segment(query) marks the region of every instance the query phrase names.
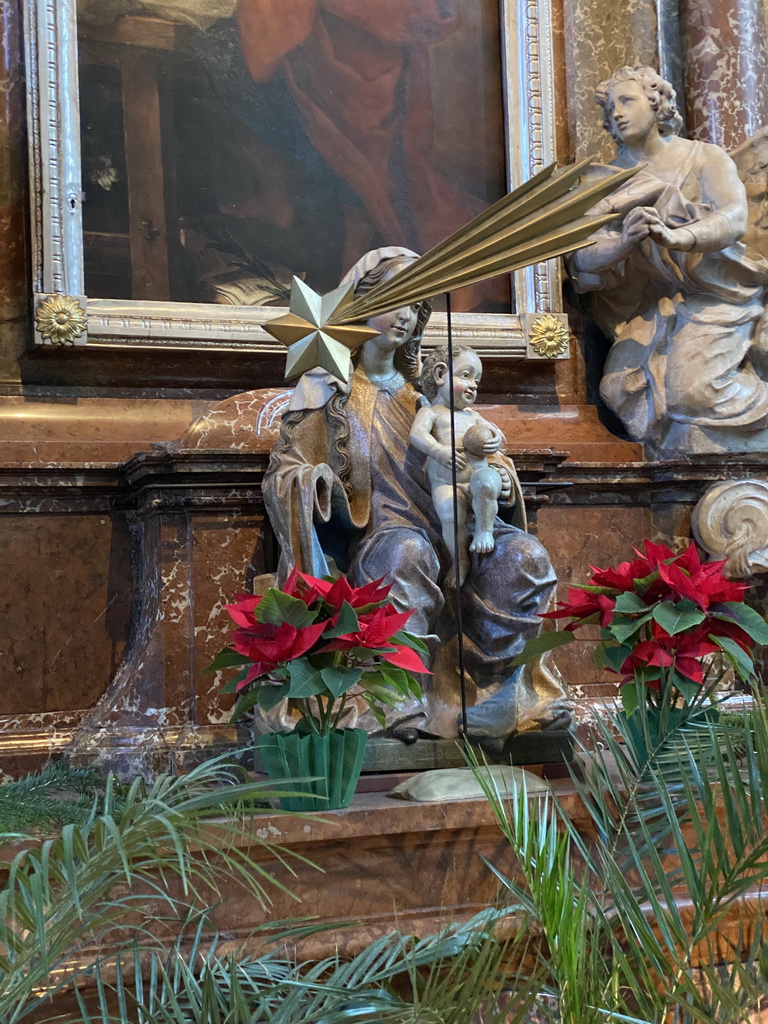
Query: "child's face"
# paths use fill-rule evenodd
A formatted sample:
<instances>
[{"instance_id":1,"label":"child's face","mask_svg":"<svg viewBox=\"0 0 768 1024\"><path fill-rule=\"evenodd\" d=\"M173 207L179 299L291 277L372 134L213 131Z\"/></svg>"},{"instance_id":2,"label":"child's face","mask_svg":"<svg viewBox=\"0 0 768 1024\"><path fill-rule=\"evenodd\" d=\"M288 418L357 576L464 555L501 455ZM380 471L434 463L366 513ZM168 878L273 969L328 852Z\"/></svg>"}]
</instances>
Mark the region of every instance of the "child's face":
<instances>
[{"instance_id":1,"label":"child's face","mask_svg":"<svg viewBox=\"0 0 768 1024\"><path fill-rule=\"evenodd\" d=\"M450 406L450 393L449 388L453 386L454 405L457 410L464 410L475 402L482 373L482 366L478 357L474 352L461 352L454 361L454 371L452 379L445 368L441 374L436 374L436 379L439 386L438 396L442 404L446 406Z\"/></svg>"}]
</instances>

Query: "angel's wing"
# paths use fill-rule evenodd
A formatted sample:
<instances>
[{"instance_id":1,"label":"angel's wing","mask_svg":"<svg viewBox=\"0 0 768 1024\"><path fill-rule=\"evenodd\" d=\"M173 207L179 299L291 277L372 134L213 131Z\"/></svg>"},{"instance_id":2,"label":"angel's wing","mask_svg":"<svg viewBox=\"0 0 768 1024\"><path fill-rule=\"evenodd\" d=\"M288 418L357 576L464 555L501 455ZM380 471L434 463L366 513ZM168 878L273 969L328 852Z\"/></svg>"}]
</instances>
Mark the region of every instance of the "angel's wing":
<instances>
[{"instance_id":1,"label":"angel's wing","mask_svg":"<svg viewBox=\"0 0 768 1024\"><path fill-rule=\"evenodd\" d=\"M729 154L737 165L739 175L747 190L748 206L748 225L746 233L742 240L752 252L768 258L768 126L761 129Z\"/></svg>"}]
</instances>

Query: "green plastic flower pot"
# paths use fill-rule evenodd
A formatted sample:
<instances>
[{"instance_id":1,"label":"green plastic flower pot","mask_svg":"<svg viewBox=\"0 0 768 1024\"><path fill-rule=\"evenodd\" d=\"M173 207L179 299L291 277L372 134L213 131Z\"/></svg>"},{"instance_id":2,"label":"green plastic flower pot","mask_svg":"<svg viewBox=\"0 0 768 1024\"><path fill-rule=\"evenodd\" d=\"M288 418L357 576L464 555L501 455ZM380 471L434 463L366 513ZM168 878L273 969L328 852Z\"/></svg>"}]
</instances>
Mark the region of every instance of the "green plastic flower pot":
<instances>
[{"instance_id":1,"label":"green plastic flower pot","mask_svg":"<svg viewBox=\"0 0 768 1024\"><path fill-rule=\"evenodd\" d=\"M277 784L289 779L304 780L288 783L283 788L303 795L280 797L284 809L294 811L336 809L349 806L361 772L368 735L363 729L335 730L327 736L293 733L272 733L259 736L257 744L265 769L271 781Z\"/></svg>"}]
</instances>

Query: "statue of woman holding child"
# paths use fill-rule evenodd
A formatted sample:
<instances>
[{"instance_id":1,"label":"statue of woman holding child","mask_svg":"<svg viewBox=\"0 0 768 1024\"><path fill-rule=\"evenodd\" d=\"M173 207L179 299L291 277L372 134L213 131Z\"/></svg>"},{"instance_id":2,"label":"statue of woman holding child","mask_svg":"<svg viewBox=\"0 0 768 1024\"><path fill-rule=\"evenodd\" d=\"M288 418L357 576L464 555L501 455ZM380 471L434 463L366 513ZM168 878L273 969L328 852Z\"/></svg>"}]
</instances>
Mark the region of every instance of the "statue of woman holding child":
<instances>
[{"instance_id":1,"label":"statue of woman holding child","mask_svg":"<svg viewBox=\"0 0 768 1024\"><path fill-rule=\"evenodd\" d=\"M433 502L423 454L408 443L414 419L423 402L416 389L420 365L420 341L432 308L427 301L373 318L368 324L380 331L357 350L353 358L354 371L348 384L319 369L303 374L285 413L263 486L265 501L281 548L281 579L292 564L317 577L336 571L345 571L356 586L385 576L392 585L391 598L400 610L414 610L407 629L427 642L435 675L425 680L425 706L401 707L389 730L394 735L413 740L418 734L456 736L460 692L450 643L456 632L454 595L445 583L453 565ZM501 477L500 509L509 520L495 519L493 551L471 552L469 572L462 588L465 664L471 687L490 695L468 710L467 724L470 737L499 742L513 732L563 723L562 686L542 669L533 674L510 665L530 637L537 635L556 580L547 552L525 529L525 514L513 463L497 451L488 458ZM360 296L416 259L410 250L394 247L368 252L346 276Z\"/></svg>"},{"instance_id":2,"label":"statue of woman holding child","mask_svg":"<svg viewBox=\"0 0 768 1024\"><path fill-rule=\"evenodd\" d=\"M588 310L612 342L599 392L608 405L620 417L632 439L645 442L653 452L665 457L709 452L768 451L768 384L765 379L764 305L768 275L768 262L748 252L741 240L747 228L747 196L733 160L720 147L679 137L681 119L676 107L674 88L651 68L624 67L599 86L595 97L603 112L603 124L618 146L612 167L592 166L592 175L642 165L638 173L589 212L596 214L615 213L616 219L593 234L593 244L573 254L566 260L577 292L589 294Z\"/></svg>"}]
</instances>

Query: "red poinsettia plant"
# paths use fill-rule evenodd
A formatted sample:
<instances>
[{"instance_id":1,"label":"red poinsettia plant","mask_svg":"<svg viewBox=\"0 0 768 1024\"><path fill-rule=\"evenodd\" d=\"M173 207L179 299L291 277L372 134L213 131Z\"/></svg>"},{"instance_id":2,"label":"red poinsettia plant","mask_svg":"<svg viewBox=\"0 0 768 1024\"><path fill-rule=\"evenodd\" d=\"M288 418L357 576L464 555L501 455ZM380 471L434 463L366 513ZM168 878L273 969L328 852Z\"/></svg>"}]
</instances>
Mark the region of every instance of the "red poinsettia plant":
<instances>
[{"instance_id":1,"label":"red poinsettia plant","mask_svg":"<svg viewBox=\"0 0 768 1024\"><path fill-rule=\"evenodd\" d=\"M643 553L635 549L635 558L608 569L594 568L589 583L568 589L568 600L543 616L552 619L570 619L562 631L548 632L529 642L516 662L523 663L548 650L573 640L576 629L594 623L602 627L595 655L597 664L620 676L622 704L628 718L644 698L652 712L666 707L684 707L712 692L719 679L717 666L730 665L745 683L754 679L753 647L768 643L768 626L762 616L743 601L746 585L726 579L723 570L725 561L702 563L693 542L678 556L669 547L646 540Z\"/></svg>"},{"instance_id":2,"label":"red poinsettia plant","mask_svg":"<svg viewBox=\"0 0 768 1024\"><path fill-rule=\"evenodd\" d=\"M383 725L386 708L410 697L421 698L421 690L415 674L428 672L423 660L428 648L404 628L412 612L399 612L388 599L391 588L382 579L354 588L343 575L319 579L293 569L283 588L270 588L263 596L241 595L225 608L235 623L233 639L208 667L208 671L236 668L237 673L221 690L242 695L232 716L235 721L256 705L268 712L286 697L294 700L301 716L296 730L326 736L338 727L351 693L360 695Z\"/></svg>"}]
</instances>

